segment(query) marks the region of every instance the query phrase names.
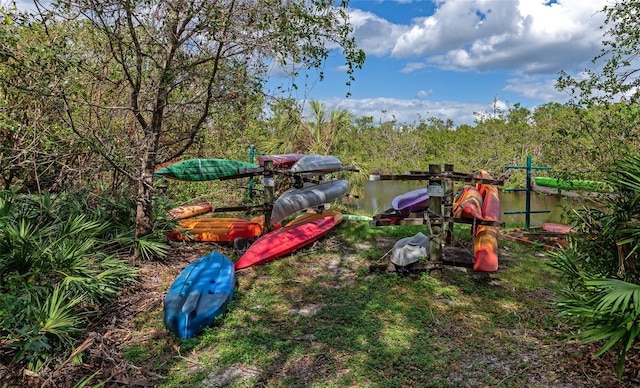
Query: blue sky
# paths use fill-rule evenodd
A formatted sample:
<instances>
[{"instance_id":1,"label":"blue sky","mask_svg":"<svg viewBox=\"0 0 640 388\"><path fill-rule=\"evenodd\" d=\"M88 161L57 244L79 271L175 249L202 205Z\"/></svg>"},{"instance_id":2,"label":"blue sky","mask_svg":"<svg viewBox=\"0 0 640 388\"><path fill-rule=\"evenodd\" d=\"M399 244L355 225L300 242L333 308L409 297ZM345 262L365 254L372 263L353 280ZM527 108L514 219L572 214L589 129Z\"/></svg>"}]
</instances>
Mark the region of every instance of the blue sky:
<instances>
[{"instance_id":1,"label":"blue sky","mask_svg":"<svg viewBox=\"0 0 640 388\"><path fill-rule=\"evenodd\" d=\"M368 56L364 68L355 72L356 80L349 89L345 85L347 78L342 67L344 61L339 55L331 59L324 68L325 80L306 87L301 83L295 97L302 101L320 100L329 108L345 108L357 116L372 116L377 120L397 119L402 122L415 123L420 118L434 117L453 120L456 125L474 123L474 112L491 113L495 99L499 108L506 109L516 103L532 109L547 102L567 102L568 96L553 87L561 69L579 78L581 70L594 65L590 61L601 51L603 15L600 11L606 2L595 0L351 0L349 13L356 40Z\"/></svg>"},{"instance_id":2,"label":"blue sky","mask_svg":"<svg viewBox=\"0 0 640 388\"><path fill-rule=\"evenodd\" d=\"M582 70L593 66L591 60L600 52L603 33L600 28L604 19L601 10L608 0L350 0L348 13L357 45L365 51L367 58L363 68L354 74L356 79L348 89L345 85L348 79L344 69L344 58L336 53L326 64L324 81L305 84L304 80L295 81L299 88L293 96L306 106L309 100L320 100L328 108L345 108L356 116L373 116L375 121L396 119L400 122L413 123L429 117L453 120L456 125L473 124L477 113L492 113L495 101L498 108L505 110L517 103L531 109L548 102L567 102L568 96L554 88L560 69L578 78ZM269 87L283 83L290 86L291 81L279 79L275 70ZM20 7L33 8L33 0L16 0ZM0 0L1 5L13 0Z\"/></svg>"}]
</instances>

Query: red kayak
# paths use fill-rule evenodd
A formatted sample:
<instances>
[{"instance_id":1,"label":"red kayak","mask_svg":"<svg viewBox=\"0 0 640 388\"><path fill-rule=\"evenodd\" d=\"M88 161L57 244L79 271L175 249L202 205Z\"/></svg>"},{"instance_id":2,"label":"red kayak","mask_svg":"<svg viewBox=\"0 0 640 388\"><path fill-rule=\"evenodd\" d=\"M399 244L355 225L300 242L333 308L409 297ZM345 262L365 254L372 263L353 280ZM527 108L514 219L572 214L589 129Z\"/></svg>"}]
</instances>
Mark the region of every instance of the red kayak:
<instances>
[{"instance_id":1,"label":"red kayak","mask_svg":"<svg viewBox=\"0 0 640 388\"><path fill-rule=\"evenodd\" d=\"M341 213L337 213L305 223L291 225L268 233L258 238L235 264L235 269L238 270L254 265L264 263L289 254L317 240L326 234L339 224L343 218Z\"/></svg>"}]
</instances>

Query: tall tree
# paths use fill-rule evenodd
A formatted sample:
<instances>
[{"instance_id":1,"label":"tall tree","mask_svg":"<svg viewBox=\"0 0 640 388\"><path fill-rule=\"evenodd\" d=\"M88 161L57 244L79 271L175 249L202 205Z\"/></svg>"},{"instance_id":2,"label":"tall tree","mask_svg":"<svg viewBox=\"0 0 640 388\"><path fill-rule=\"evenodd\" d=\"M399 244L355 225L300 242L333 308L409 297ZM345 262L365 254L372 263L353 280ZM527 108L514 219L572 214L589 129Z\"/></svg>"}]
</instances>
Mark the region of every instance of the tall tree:
<instances>
[{"instance_id":1,"label":"tall tree","mask_svg":"<svg viewBox=\"0 0 640 388\"><path fill-rule=\"evenodd\" d=\"M355 46L346 12L347 1L335 8L329 0L292 0L284 1L244 0L63 0L52 3L51 10L42 10L34 21L47 27L48 43L56 48L55 82L49 82L47 95L57 101L67 123L77 135L88 141L92 150L104 157L115 170L135 185L137 208L136 236L151 233L153 214L151 206L155 164L180 157L206 132L220 130L218 113L241 99L260 92L270 64L295 64L295 68L319 68L336 46L342 49L351 81L354 70L364 63L364 53Z\"/></svg>"},{"instance_id":2,"label":"tall tree","mask_svg":"<svg viewBox=\"0 0 640 388\"><path fill-rule=\"evenodd\" d=\"M557 87L570 93L572 97L570 103L575 109L578 120L573 128L566 131L566 136L584 140L580 147L588 146L591 152L587 157L596 158L597 167L603 171L610 169L611 165L622 156L637 152L640 135L640 116L638 106L640 99L640 64L637 59L640 54L640 18L640 0L622 0L614 2L607 2L602 11L605 15L604 25L600 27L604 30L603 50L592 60L596 64L601 64L598 70L586 69L579 78L575 78L562 71L558 80Z\"/></svg>"},{"instance_id":3,"label":"tall tree","mask_svg":"<svg viewBox=\"0 0 640 388\"><path fill-rule=\"evenodd\" d=\"M327 112L325 105L316 100L310 102L311 115L310 119L301 121L302 133L299 134L302 149L309 152L327 155L330 154L336 154L341 143L345 141L346 130L351 124L352 115L345 109L331 109Z\"/></svg>"}]
</instances>

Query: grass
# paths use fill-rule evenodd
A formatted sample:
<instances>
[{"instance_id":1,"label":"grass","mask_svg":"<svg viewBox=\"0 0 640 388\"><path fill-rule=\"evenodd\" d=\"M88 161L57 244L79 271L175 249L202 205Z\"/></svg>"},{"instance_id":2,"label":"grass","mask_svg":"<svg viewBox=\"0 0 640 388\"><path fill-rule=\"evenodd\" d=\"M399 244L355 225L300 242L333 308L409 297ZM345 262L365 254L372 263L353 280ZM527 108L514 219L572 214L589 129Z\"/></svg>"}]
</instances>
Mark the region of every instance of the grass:
<instances>
[{"instance_id":1,"label":"grass","mask_svg":"<svg viewBox=\"0 0 640 388\"><path fill-rule=\"evenodd\" d=\"M565 341L556 334L559 322L550 306L553 290L558 286L555 274L538 251L507 243L501 253L501 269L489 275L458 268L449 268L438 273L403 276L396 273L373 273L367 269L388 251L396 240L423 231L424 227L404 226L370 228L365 222L344 222L333 234L310 247L278 260L238 272L235 296L226 313L198 337L182 341L166 333L144 348L137 345L123 349L128 359L139 364L158 366L157 372L166 376L160 387L220 386L241 387L263 386L312 387L333 387L352 386L385 387L427 386L432 387L487 386L517 387L558 383L564 377L550 372L564 361L555 344ZM160 308L136 322L137 331L162 322L162 313ZM167 359L168 342L177 344L180 349L169 364L158 365L158 359ZM454 233L455 238L468 238L468 230L463 227Z\"/></svg>"}]
</instances>

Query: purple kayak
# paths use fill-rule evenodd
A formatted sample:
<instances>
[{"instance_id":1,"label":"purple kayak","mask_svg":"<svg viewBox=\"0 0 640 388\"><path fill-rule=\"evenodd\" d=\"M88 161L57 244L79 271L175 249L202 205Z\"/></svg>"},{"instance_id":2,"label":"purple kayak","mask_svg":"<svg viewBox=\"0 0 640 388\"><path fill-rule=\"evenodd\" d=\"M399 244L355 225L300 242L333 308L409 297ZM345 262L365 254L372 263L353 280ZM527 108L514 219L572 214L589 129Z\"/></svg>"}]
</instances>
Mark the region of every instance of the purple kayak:
<instances>
[{"instance_id":1,"label":"purple kayak","mask_svg":"<svg viewBox=\"0 0 640 388\"><path fill-rule=\"evenodd\" d=\"M397 211L402 214L408 215L409 213L423 209L427 207L429 203L429 196L425 187L420 189L416 189L395 197L392 202L392 207Z\"/></svg>"}]
</instances>

